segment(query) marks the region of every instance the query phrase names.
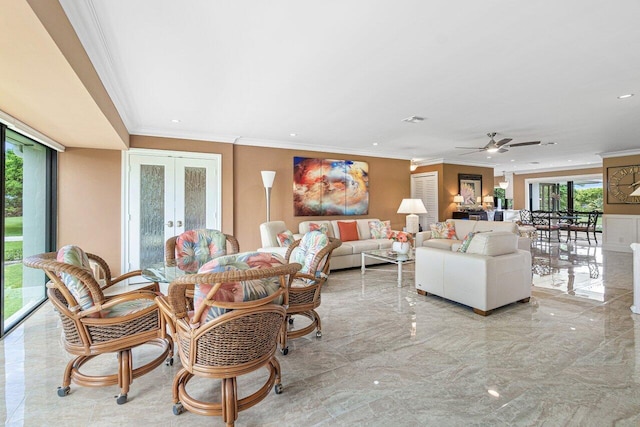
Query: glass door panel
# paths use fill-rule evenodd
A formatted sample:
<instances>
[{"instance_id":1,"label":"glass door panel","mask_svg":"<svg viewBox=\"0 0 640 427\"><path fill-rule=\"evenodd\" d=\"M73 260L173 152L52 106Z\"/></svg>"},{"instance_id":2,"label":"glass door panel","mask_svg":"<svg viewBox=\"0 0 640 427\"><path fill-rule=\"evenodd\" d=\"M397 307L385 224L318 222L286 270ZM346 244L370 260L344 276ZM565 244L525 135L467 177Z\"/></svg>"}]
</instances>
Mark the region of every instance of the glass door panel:
<instances>
[{"instance_id":1,"label":"glass door panel","mask_svg":"<svg viewBox=\"0 0 640 427\"><path fill-rule=\"evenodd\" d=\"M3 154L4 154L5 180L3 190L5 205L3 223L4 255L3 270L3 313L4 331L8 330L45 299L45 276L42 271L24 267L21 260L25 257L48 251L48 222L47 213L51 211L47 207L48 187L47 148L13 131L6 129Z\"/></svg>"}]
</instances>

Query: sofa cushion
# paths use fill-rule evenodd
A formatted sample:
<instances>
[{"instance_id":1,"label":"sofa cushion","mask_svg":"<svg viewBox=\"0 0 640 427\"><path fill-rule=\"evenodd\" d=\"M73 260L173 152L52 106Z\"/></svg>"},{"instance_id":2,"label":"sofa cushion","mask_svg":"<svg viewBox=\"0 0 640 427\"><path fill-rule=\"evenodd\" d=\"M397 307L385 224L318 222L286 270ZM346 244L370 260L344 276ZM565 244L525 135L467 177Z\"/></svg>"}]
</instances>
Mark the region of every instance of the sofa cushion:
<instances>
[{"instance_id":1,"label":"sofa cushion","mask_svg":"<svg viewBox=\"0 0 640 427\"><path fill-rule=\"evenodd\" d=\"M333 228L331 225L331 221L303 221L299 223L299 234L303 235L310 231L314 231L319 229L324 232L330 237L334 237L335 233L333 232Z\"/></svg>"},{"instance_id":2,"label":"sofa cushion","mask_svg":"<svg viewBox=\"0 0 640 427\"><path fill-rule=\"evenodd\" d=\"M340 238L343 242L359 240L359 237L357 223L354 221L338 221L338 226L340 234Z\"/></svg>"},{"instance_id":3,"label":"sofa cushion","mask_svg":"<svg viewBox=\"0 0 640 427\"><path fill-rule=\"evenodd\" d=\"M390 225L390 221L372 220L374 221L368 221L368 223L372 239L387 239L387 235L391 229Z\"/></svg>"},{"instance_id":4,"label":"sofa cushion","mask_svg":"<svg viewBox=\"0 0 640 427\"><path fill-rule=\"evenodd\" d=\"M349 243L353 248L353 253L356 254L362 253L364 251L376 250L380 248L377 239L369 239L367 240L350 241Z\"/></svg>"},{"instance_id":5,"label":"sofa cushion","mask_svg":"<svg viewBox=\"0 0 640 427\"><path fill-rule=\"evenodd\" d=\"M430 224L431 234L432 239L456 239L455 223L452 221L446 220L448 221Z\"/></svg>"},{"instance_id":6,"label":"sofa cushion","mask_svg":"<svg viewBox=\"0 0 640 427\"><path fill-rule=\"evenodd\" d=\"M473 237L467 249L466 253L471 254L476 254L494 256L509 254L517 251L517 245L518 237L516 234L506 231L498 231L496 232L488 232L476 233Z\"/></svg>"},{"instance_id":7,"label":"sofa cushion","mask_svg":"<svg viewBox=\"0 0 640 427\"><path fill-rule=\"evenodd\" d=\"M329 235L330 229L330 225L326 223L309 223L309 227L308 232L315 231L319 231L326 235Z\"/></svg>"},{"instance_id":8,"label":"sofa cushion","mask_svg":"<svg viewBox=\"0 0 640 427\"><path fill-rule=\"evenodd\" d=\"M473 231L475 232L482 231L480 232L495 231L507 231L517 233L518 229L517 224L510 222L506 222L482 221L477 221Z\"/></svg>"},{"instance_id":9,"label":"sofa cushion","mask_svg":"<svg viewBox=\"0 0 640 427\"><path fill-rule=\"evenodd\" d=\"M423 242L423 247L428 247L447 250L451 251L454 244L460 245L461 241L452 239L430 239Z\"/></svg>"},{"instance_id":10,"label":"sofa cushion","mask_svg":"<svg viewBox=\"0 0 640 427\"><path fill-rule=\"evenodd\" d=\"M332 255L332 260L339 256L350 255L354 253L354 248L352 244L354 242L343 242L341 246L333 250ZM333 263L332 266L333 268Z\"/></svg>"}]
</instances>

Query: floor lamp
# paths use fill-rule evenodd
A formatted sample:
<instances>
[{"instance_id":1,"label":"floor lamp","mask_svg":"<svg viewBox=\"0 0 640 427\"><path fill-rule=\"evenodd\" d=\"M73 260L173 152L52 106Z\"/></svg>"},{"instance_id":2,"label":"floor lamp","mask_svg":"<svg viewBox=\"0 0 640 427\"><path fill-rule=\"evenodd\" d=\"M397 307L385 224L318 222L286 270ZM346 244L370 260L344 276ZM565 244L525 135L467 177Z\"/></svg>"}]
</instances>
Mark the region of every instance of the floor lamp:
<instances>
[{"instance_id":1,"label":"floor lamp","mask_svg":"<svg viewBox=\"0 0 640 427\"><path fill-rule=\"evenodd\" d=\"M403 199L397 213L404 213L409 214L406 218L406 231L413 234L417 233L419 230L419 218L417 214L422 214L427 213L427 211L422 200L420 199Z\"/></svg>"},{"instance_id":2,"label":"floor lamp","mask_svg":"<svg viewBox=\"0 0 640 427\"><path fill-rule=\"evenodd\" d=\"M263 183L266 193L266 221L269 222L270 220L270 200L271 188L272 188L276 173L275 171L261 171Z\"/></svg>"}]
</instances>

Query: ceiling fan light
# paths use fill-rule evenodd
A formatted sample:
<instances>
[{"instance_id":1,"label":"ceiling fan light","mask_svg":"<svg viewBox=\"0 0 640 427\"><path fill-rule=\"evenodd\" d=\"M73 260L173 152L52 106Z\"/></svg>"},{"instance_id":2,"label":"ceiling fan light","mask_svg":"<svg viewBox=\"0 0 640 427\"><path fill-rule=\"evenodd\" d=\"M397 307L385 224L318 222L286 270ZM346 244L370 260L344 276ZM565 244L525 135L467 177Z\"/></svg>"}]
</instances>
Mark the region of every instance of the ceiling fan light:
<instances>
[{"instance_id":1,"label":"ceiling fan light","mask_svg":"<svg viewBox=\"0 0 640 427\"><path fill-rule=\"evenodd\" d=\"M486 151L490 153L494 153L498 151L500 149L497 147L490 147L492 148L488 148Z\"/></svg>"},{"instance_id":2,"label":"ceiling fan light","mask_svg":"<svg viewBox=\"0 0 640 427\"><path fill-rule=\"evenodd\" d=\"M507 189L509 185L509 182L507 181L503 181L499 182L499 184L500 188L505 189Z\"/></svg>"}]
</instances>

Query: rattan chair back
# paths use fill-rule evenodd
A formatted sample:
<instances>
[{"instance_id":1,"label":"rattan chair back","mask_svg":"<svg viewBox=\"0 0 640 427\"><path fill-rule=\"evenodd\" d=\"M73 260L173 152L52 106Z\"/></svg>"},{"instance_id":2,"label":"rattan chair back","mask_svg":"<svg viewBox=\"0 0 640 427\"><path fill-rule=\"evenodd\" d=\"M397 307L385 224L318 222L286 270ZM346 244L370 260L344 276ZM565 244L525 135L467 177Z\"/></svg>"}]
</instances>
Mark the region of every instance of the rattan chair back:
<instances>
[{"instance_id":1,"label":"rattan chair back","mask_svg":"<svg viewBox=\"0 0 640 427\"><path fill-rule=\"evenodd\" d=\"M169 238L165 243L165 264L169 266L176 266L176 241L180 235ZM227 255L239 253L239 242L233 235L225 234L224 235L226 238L226 253ZM212 230L206 229L205 231L218 231L216 230Z\"/></svg>"},{"instance_id":2,"label":"rattan chair back","mask_svg":"<svg viewBox=\"0 0 640 427\"><path fill-rule=\"evenodd\" d=\"M95 279L91 271L56 260L57 252L50 252L29 257L22 260L25 266L43 270L50 280L47 284L47 292L49 299L60 316L63 330L63 340L65 349L76 357L69 362L64 374L63 383L58 392L59 396L65 396L69 391L71 381L83 386L105 386L119 384L122 390L118 398L118 404L126 402L128 390L133 379L150 371L172 357L172 346L166 336L164 318L154 300L157 293L147 290L125 293L106 298L102 290L125 279L138 275L140 271L131 272L112 279L109 267L103 259L91 253L86 254L90 261L98 264L106 276L103 283ZM118 374L94 377L80 373L80 367L92 357L109 352L119 353L119 361ZM81 281L91 293L94 305L87 309L82 309L61 278L62 274L70 275ZM131 359L131 348L147 343L162 347L162 353L144 366L133 369ZM147 301L142 309L118 316L101 317L103 313L122 303L130 304L141 300Z\"/></svg>"}]
</instances>

